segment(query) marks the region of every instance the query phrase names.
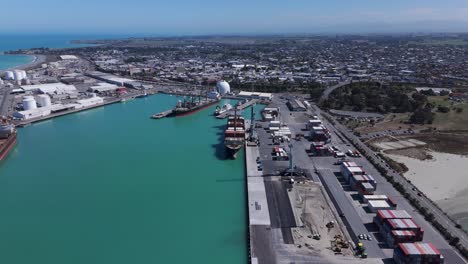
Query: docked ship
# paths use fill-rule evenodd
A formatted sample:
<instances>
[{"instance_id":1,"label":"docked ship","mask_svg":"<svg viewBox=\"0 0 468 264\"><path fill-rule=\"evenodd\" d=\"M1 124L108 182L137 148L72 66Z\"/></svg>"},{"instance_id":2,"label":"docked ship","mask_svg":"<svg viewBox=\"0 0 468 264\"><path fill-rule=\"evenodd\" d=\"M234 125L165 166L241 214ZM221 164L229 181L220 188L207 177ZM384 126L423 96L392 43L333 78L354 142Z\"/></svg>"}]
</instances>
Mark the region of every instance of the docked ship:
<instances>
[{"instance_id":1,"label":"docked ship","mask_svg":"<svg viewBox=\"0 0 468 264\"><path fill-rule=\"evenodd\" d=\"M219 114L223 114L229 111L234 107L228 103L226 104L225 104L221 107L217 106L215 111L214 114L216 116L221 115Z\"/></svg>"},{"instance_id":2,"label":"docked ship","mask_svg":"<svg viewBox=\"0 0 468 264\"><path fill-rule=\"evenodd\" d=\"M0 161L4 159L12 148L13 148L16 143L17 134L14 125L5 123L1 124L0 125Z\"/></svg>"},{"instance_id":3,"label":"docked ship","mask_svg":"<svg viewBox=\"0 0 468 264\"><path fill-rule=\"evenodd\" d=\"M215 104L220 100L216 99L199 99L198 101L194 101L192 97L192 100L185 100L183 101L179 100L176 106L168 116L172 116L174 117L179 116L183 116L191 114L199 111L211 106Z\"/></svg>"},{"instance_id":4,"label":"docked ship","mask_svg":"<svg viewBox=\"0 0 468 264\"><path fill-rule=\"evenodd\" d=\"M244 145L246 133L245 128L245 121L243 117L236 114L233 116L228 117L227 126L224 135L224 142L226 149L228 153L232 158L236 158L237 153Z\"/></svg>"}]
</instances>

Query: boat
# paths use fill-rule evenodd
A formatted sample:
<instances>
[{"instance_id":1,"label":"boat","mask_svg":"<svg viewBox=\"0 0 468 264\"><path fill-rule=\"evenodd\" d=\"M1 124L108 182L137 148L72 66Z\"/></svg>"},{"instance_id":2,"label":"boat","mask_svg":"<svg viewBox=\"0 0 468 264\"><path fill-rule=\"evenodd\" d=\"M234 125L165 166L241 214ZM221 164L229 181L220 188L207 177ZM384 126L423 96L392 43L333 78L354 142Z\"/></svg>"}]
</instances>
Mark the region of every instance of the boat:
<instances>
[{"instance_id":1,"label":"boat","mask_svg":"<svg viewBox=\"0 0 468 264\"><path fill-rule=\"evenodd\" d=\"M125 98L122 98L120 101L124 103L125 102L127 102L135 99L135 97L129 97Z\"/></svg>"},{"instance_id":2,"label":"boat","mask_svg":"<svg viewBox=\"0 0 468 264\"><path fill-rule=\"evenodd\" d=\"M227 154L233 158L236 158L237 153L244 145L246 133L245 130L245 121L243 117L237 115L237 111L233 116L228 117L227 123L227 127L224 133L224 144L226 148Z\"/></svg>"},{"instance_id":3,"label":"boat","mask_svg":"<svg viewBox=\"0 0 468 264\"><path fill-rule=\"evenodd\" d=\"M226 112L230 111L233 107L228 103L226 104L225 104L221 107L217 106L215 111L214 114L215 116L226 113Z\"/></svg>"},{"instance_id":4,"label":"boat","mask_svg":"<svg viewBox=\"0 0 468 264\"><path fill-rule=\"evenodd\" d=\"M136 96L136 98L144 98L148 96L147 92L145 91L144 93Z\"/></svg>"},{"instance_id":5,"label":"boat","mask_svg":"<svg viewBox=\"0 0 468 264\"><path fill-rule=\"evenodd\" d=\"M191 114L199 111L211 106L215 104L220 100L216 99L200 99L196 102L192 97L192 100L185 100L184 98L184 101L179 100L176 106L167 116L172 117L183 116Z\"/></svg>"},{"instance_id":6,"label":"boat","mask_svg":"<svg viewBox=\"0 0 468 264\"><path fill-rule=\"evenodd\" d=\"M0 126L0 161L4 159L10 151L16 144L17 135L16 128L11 124L3 124L1 125Z\"/></svg>"}]
</instances>

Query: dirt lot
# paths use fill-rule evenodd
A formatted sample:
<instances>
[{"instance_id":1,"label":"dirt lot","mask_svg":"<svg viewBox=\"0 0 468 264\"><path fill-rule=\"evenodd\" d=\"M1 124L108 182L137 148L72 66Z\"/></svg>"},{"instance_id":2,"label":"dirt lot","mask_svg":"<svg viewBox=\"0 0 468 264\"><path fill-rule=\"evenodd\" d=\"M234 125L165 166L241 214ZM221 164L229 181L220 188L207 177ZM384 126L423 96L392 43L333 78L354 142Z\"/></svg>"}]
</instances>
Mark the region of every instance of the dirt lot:
<instances>
[{"instance_id":1,"label":"dirt lot","mask_svg":"<svg viewBox=\"0 0 468 264\"><path fill-rule=\"evenodd\" d=\"M411 138L419 140L427 143L427 145L419 147L408 148L391 150L386 150L385 153L405 156L422 160L432 159L431 155L427 153L429 149L438 152L462 155L468 155L468 133L443 133L435 132L433 133L425 133L417 134L409 136L401 136L396 138L407 139ZM373 145L378 142L393 141L392 139L384 138L378 138L380 139L375 139L369 142Z\"/></svg>"},{"instance_id":2,"label":"dirt lot","mask_svg":"<svg viewBox=\"0 0 468 264\"><path fill-rule=\"evenodd\" d=\"M331 210L329 203L325 197L320 185L313 183L308 182L304 183L296 183L289 195L293 208L296 220L302 227L293 229L294 241L298 244L305 246L311 250L326 256L334 256L336 253L332 250L335 237L340 236L348 245L348 240L344 235L343 231ZM347 256L354 256L350 248L341 248L340 255ZM312 234L320 234L320 240L313 239ZM328 228L327 223L334 222L334 227Z\"/></svg>"}]
</instances>

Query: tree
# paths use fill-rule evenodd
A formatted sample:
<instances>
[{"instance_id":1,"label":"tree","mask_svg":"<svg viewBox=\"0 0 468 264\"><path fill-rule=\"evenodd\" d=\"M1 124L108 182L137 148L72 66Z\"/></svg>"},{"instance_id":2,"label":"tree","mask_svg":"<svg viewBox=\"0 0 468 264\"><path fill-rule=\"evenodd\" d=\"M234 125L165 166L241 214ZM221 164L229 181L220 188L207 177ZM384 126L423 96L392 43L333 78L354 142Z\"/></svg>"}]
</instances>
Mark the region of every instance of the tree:
<instances>
[{"instance_id":1,"label":"tree","mask_svg":"<svg viewBox=\"0 0 468 264\"><path fill-rule=\"evenodd\" d=\"M439 96L446 96L450 94L450 92L446 90L442 90L442 92L441 90L439 94L441 95Z\"/></svg>"},{"instance_id":2,"label":"tree","mask_svg":"<svg viewBox=\"0 0 468 264\"><path fill-rule=\"evenodd\" d=\"M450 110L450 108L446 106L442 106L440 104L437 109L439 112L444 113L448 113Z\"/></svg>"}]
</instances>

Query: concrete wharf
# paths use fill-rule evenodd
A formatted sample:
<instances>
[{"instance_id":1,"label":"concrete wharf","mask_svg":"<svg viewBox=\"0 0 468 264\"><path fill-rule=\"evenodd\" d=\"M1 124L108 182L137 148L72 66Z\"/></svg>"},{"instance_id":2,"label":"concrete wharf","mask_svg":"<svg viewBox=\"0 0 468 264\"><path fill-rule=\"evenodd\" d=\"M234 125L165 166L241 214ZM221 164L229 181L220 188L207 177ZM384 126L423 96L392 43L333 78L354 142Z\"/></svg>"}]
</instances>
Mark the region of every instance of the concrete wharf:
<instances>
[{"instance_id":1,"label":"concrete wharf","mask_svg":"<svg viewBox=\"0 0 468 264\"><path fill-rule=\"evenodd\" d=\"M248 101L239 106L236 107L237 111L240 111L250 106L254 105L258 101L257 99L253 99L253 100ZM221 119L222 119L226 118L234 113L234 110L231 110L227 112L216 116L216 118Z\"/></svg>"}]
</instances>

